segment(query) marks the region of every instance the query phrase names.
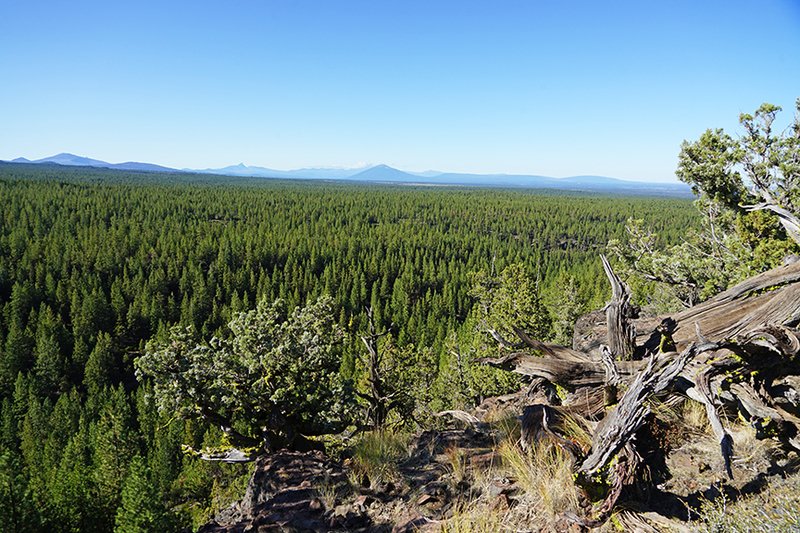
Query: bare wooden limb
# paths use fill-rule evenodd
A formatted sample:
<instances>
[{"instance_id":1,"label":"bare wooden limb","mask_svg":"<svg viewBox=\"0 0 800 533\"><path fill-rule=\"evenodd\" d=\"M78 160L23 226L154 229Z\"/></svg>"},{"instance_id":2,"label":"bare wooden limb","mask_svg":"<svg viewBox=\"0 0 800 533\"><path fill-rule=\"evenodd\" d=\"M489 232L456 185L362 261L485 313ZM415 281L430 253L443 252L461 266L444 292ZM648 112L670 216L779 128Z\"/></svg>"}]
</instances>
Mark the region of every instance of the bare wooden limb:
<instances>
[{"instance_id":1,"label":"bare wooden limb","mask_svg":"<svg viewBox=\"0 0 800 533\"><path fill-rule=\"evenodd\" d=\"M748 279L708 300L676 314L634 320L636 330L641 333L637 338L637 345L645 345L653 331L666 318L672 318L677 325L671 335L679 351L697 339L697 327L701 330L704 337L710 341L719 341L741 335L759 324L774 324L793 328L800 325L800 260L774 269ZM607 331L605 321L593 314L578 320L582 332L575 338L574 348L586 352L592 352L599 349L600 344L606 343Z\"/></svg>"},{"instance_id":2,"label":"bare wooden limb","mask_svg":"<svg viewBox=\"0 0 800 533\"><path fill-rule=\"evenodd\" d=\"M604 519L610 515L621 495L624 487L636 484L638 472L643 461L633 444L629 442L622 449L618 455L617 461L613 469L611 478L611 488L599 511L600 519Z\"/></svg>"},{"instance_id":3,"label":"bare wooden limb","mask_svg":"<svg viewBox=\"0 0 800 533\"><path fill-rule=\"evenodd\" d=\"M792 375L785 376L774 381L772 385L773 399L777 405L782 405L800 415L800 376Z\"/></svg>"},{"instance_id":4,"label":"bare wooden limb","mask_svg":"<svg viewBox=\"0 0 800 533\"><path fill-rule=\"evenodd\" d=\"M508 340L504 337L497 331L494 329L486 327L486 331L498 344L504 348L514 350L518 350L524 348L525 344L521 342L519 343L514 343Z\"/></svg>"},{"instance_id":5,"label":"bare wooden limb","mask_svg":"<svg viewBox=\"0 0 800 533\"><path fill-rule=\"evenodd\" d=\"M463 423L475 430L481 430L485 429L489 426L473 415L463 410L447 410L435 413L435 416L440 417L450 417Z\"/></svg>"},{"instance_id":6,"label":"bare wooden limb","mask_svg":"<svg viewBox=\"0 0 800 533\"><path fill-rule=\"evenodd\" d=\"M612 289L612 299L606 306L607 343L610 349L619 359L628 360L632 358L636 347L636 337L635 328L631 321L637 314L630 302L631 296L630 288L616 274L605 256L601 255L603 267Z\"/></svg>"},{"instance_id":7,"label":"bare wooden limb","mask_svg":"<svg viewBox=\"0 0 800 533\"><path fill-rule=\"evenodd\" d=\"M525 392L525 395L531 403L541 403L549 405L561 405L561 400L554 385L549 381L545 379L537 377L533 377Z\"/></svg>"},{"instance_id":8,"label":"bare wooden limb","mask_svg":"<svg viewBox=\"0 0 800 533\"><path fill-rule=\"evenodd\" d=\"M692 345L679 354L671 353L651 357L646 366L636 377L617 405L600 424L593 438L591 451L578 470L579 474L587 479L597 474L622 448L642 425L651 411L646 402L654 395L667 388L693 357L702 352L720 348L715 342L698 346Z\"/></svg>"},{"instance_id":9,"label":"bare wooden limb","mask_svg":"<svg viewBox=\"0 0 800 533\"><path fill-rule=\"evenodd\" d=\"M373 428L377 428L383 426L389 413L392 409L391 402L394 395L387 393L383 375L381 371L382 355L379 348L379 339L388 334L388 330L378 333L376 326L372 307L367 307L366 311L368 319L368 334L360 337L367 351L366 365L368 374L367 381L369 385L369 390L367 394L357 393L359 397L366 400L369 405L369 415Z\"/></svg>"},{"instance_id":10,"label":"bare wooden limb","mask_svg":"<svg viewBox=\"0 0 800 533\"><path fill-rule=\"evenodd\" d=\"M755 352L757 348L770 352L778 357L781 361L789 361L800 353L800 338L797 331L791 329L783 326L772 324L766 324L749 331L749 332L738 339L741 344L747 347L749 352Z\"/></svg>"},{"instance_id":11,"label":"bare wooden limb","mask_svg":"<svg viewBox=\"0 0 800 533\"><path fill-rule=\"evenodd\" d=\"M707 338L702 334L701 329L699 323L696 322L694 323L695 327L695 332L699 343L704 343L709 342Z\"/></svg>"},{"instance_id":12,"label":"bare wooden limb","mask_svg":"<svg viewBox=\"0 0 800 533\"><path fill-rule=\"evenodd\" d=\"M572 441L563 437L550 427L558 416L557 408L541 404L534 404L524 408L521 418L521 425L520 444L523 450L528 450L533 444L549 441L554 443L576 460L582 455L582 450Z\"/></svg>"},{"instance_id":13,"label":"bare wooden limb","mask_svg":"<svg viewBox=\"0 0 800 533\"><path fill-rule=\"evenodd\" d=\"M602 355L601 360L605 370L604 401L604 405L608 407L617 403L618 388L622 381L618 370L614 361L614 357L610 350L606 345L601 345L601 352Z\"/></svg>"},{"instance_id":14,"label":"bare wooden limb","mask_svg":"<svg viewBox=\"0 0 800 533\"><path fill-rule=\"evenodd\" d=\"M595 420L603 418L606 414L608 405L606 403L607 399L606 392L603 387L580 387L567 394L563 404L571 412L588 420Z\"/></svg>"},{"instance_id":15,"label":"bare wooden limb","mask_svg":"<svg viewBox=\"0 0 800 533\"><path fill-rule=\"evenodd\" d=\"M562 359L551 357L538 357L524 352L511 354L498 358L479 358L477 362L498 368L515 372L527 376L543 378L568 390L574 390L579 387L592 386L604 386L606 378L606 371L602 362L587 355L578 353L581 357L571 357L567 359ZM628 380L633 375L645 364L640 361L617 361L616 366L621 377Z\"/></svg>"},{"instance_id":16,"label":"bare wooden limb","mask_svg":"<svg viewBox=\"0 0 800 533\"><path fill-rule=\"evenodd\" d=\"M553 356L555 355L552 346L532 338L523 330L515 326L513 329L515 333L521 340L523 344L538 351L544 355Z\"/></svg>"},{"instance_id":17,"label":"bare wooden limb","mask_svg":"<svg viewBox=\"0 0 800 533\"><path fill-rule=\"evenodd\" d=\"M712 373L709 369L697 375L695 381L695 387L686 392L689 397L703 404L706 411L707 418L715 435L718 439L726 473L729 479L733 479L732 465L733 449L733 440L731 436L724 427L714 402L713 395L710 384L710 380Z\"/></svg>"},{"instance_id":18,"label":"bare wooden limb","mask_svg":"<svg viewBox=\"0 0 800 533\"><path fill-rule=\"evenodd\" d=\"M776 437L791 449L800 452L800 419L779 407L770 405L749 383L738 382L731 385L731 389L740 405L740 409L756 430L758 438Z\"/></svg>"}]
</instances>

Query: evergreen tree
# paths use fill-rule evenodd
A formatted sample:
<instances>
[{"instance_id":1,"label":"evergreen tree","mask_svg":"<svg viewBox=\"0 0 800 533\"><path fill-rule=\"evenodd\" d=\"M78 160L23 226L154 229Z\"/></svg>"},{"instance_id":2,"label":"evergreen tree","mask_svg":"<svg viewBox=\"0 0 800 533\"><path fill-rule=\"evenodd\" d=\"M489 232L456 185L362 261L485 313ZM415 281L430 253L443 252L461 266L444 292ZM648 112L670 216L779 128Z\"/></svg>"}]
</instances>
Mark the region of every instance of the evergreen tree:
<instances>
[{"instance_id":1,"label":"evergreen tree","mask_svg":"<svg viewBox=\"0 0 800 533\"><path fill-rule=\"evenodd\" d=\"M61 460L54 471L49 483L48 526L49 531L79 532L102 532L111 530L111 524L106 516L102 501L98 496L91 460L91 439L89 429L84 419L80 428L72 437L63 451Z\"/></svg>"},{"instance_id":2,"label":"evergreen tree","mask_svg":"<svg viewBox=\"0 0 800 533\"><path fill-rule=\"evenodd\" d=\"M41 526L35 506L18 458L9 451L0 453L0 510L0 531L20 533L41 531Z\"/></svg>"},{"instance_id":3,"label":"evergreen tree","mask_svg":"<svg viewBox=\"0 0 800 533\"><path fill-rule=\"evenodd\" d=\"M155 486L149 479L147 466L143 458L137 454L131 461L129 472L125 479L121 495L121 504L117 512L114 531L118 533L149 533L167 530L169 522L167 513L160 500L160 496Z\"/></svg>"},{"instance_id":4,"label":"evergreen tree","mask_svg":"<svg viewBox=\"0 0 800 533\"><path fill-rule=\"evenodd\" d=\"M103 510L103 518L113 522L113 517L120 500L120 492L132 457L139 452L139 445L135 429L134 419L128 396L123 387L112 389L106 389L105 402L101 410L99 419L92 429L93 455L92 459L95 484L97 488L99 503Z\"/></svg>"},{"instance_id":5,"label":"evergreen tree","mask_svg":"<svg viewBox=\"0 0 800 533\"><path fill-rule=\"evenodd\" d=\"M33 365L33 340L28 329L27 330L22 318L13 315L8 324L8 332L0 361L0 392L8 394L11 390L19 372L26 372Z\"/></svg>"},{"instance_id":6,"label":"evergreen tree","mask_svg":"<svg viewBox=\"0 0 800 533\"><path fill-rule=\"evenodd\" d=\"M41 393L53 397L59 392L67 389L68 370L66 357L62 352L59 340L60 324L49 306L43 306L38 315L38 324L36 330L36 336L34 352L35 360L34 370Z\"/></svg>"},{"instance_id":7,"label":"evergreen tree","mask_svg":"<svg viewBox=\"0 0 800 533\"><path fill-rule=\"evenodd\" d=\"M586 311L585 307L578 290L578 286L575 280L572 276L567 275L560 277L551 306L553 318L553 340L557 343L570 347L572 346L574 328L576 320Z\"/></svg>"},{"instance_id":8,"label":"evergreen tree","mask_svg":"<svg viewBox=\"0 0 800 533\"><path fill-rule=\"evenodd\" d=\"M114 385L116 373L116 358L113 347L113 342L110 334L102 332L98 335L97 341L86 363L83 382L86 387L89 394L95 394L106 387Z\"/></svg>"},{"instance_id":9,"label":"evergreen tree","mask_svg":"<svg viewBox=\"0 0 800 533\"><path fill-rule=\"evenodd\" d=\"M153 380L155 394L161 410L188 418L201 417L223 428L235 447L269 447L280 445L291 445L296 437L333 433L346 427L351 398L348 388L338 374L340 363L341 332L334 322L330 298L322 298L303 308L299 307L287 314L281 300L271 304L263 300L255 310L238 314L229 324L230 336L226 339L213 338L210 343L196 343L191 328L172 328L168 343L149 343L146 354L135 361L140 379L147 377ZM247 428L243 433L237 427Z\"/></svg>"},{"instance_id":10,"label":"evergreen tree","mask_svg":"<svg viewBox=\"0 0 800 533\"><path fill-rule=\"evenodd\" d=\"M478 326L491 334L502 345L510 347L513 339L521 333L540 341L549 339L551 335L551 319L540 298L538 284L524 264L514 263L502 270L499 275L494 276L482 270L473 275L471 294L477 300Z\"/></svg>"}]
</instances>

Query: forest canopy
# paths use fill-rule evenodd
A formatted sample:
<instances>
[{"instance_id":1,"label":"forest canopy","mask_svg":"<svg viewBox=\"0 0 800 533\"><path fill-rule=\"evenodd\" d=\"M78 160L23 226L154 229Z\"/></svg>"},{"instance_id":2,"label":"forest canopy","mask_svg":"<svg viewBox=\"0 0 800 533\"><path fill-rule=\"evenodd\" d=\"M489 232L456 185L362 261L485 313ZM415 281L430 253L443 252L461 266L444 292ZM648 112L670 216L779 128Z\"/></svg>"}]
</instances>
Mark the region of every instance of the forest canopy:
<instances>
[{"instance_id":1,"label":"forest canopy","mask_svg":"<svg viewBox=\"0 0 800 533\"><path fill-rule=\"evenodd\" d=\"M372 309L382 358L381 371L407 392L386 423L413 426L428 420L432 411L468 405L519 384L503 372L471 364L494 343L482 330L482 323L536 308L540 318L525 327L563 337L577 311L600 307L608 296L597 254L610 239L623 237L627 217L641 218L659 233L658 244L677 244L686 227L697 227L699 218L688 200L638 197L623 198L515 190L447 189L250 180L188 175L136 173L96 169L0 164L0 411L0 472L3 515L0 530L109 531L136 518L135 508L170 529L203 523L218 506L238 496L249 471L244 466L202 462L182 450L215 449L233 444L222 428L260 439L264 418L275 414L288 420L299 435L337 428L307 428L308 419L286 407L303 395L332 415L312 422L336 422L341 408L321 385L349 386L363 395L369 390L368 363L360 336L369 336L366 308ZM296 388L277 381L263 382L262 394L271 396L252 419L246 414L255 409L241 393L225 394L210 382L190 395L168 394L170 385L153 374L168 367L167 349L181 350L181 363L209 360L247 387L284 362L275 346L264 346L247 331L262 320L292 354L314 344L296 331L306 319L317 325L321 350L308 360L301 358L295 370L318 372L320 387ZM509 289L472 277L482 271L528 287L531 297L522 309L504 303ZM212 422L197 413L199 399L226 420ZM352 412L366 420L367 407L362 399ZM137 381L133 367L138 359L144 380ZM475 305L489 302L489 316ZM219 361L222 353L234 356L227 364ZM325 321L314 311L325 305ZM270 439L289 439L279 432Z\"/></svg>"}]
</instances>

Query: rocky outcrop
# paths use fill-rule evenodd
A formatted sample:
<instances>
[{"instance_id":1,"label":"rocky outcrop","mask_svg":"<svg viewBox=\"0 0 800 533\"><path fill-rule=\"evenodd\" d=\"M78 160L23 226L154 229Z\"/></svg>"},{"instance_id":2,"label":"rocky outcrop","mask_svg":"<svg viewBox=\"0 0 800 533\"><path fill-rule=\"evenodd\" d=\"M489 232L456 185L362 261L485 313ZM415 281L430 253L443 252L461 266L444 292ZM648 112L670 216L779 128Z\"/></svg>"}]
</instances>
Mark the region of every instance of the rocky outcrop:
<instances>
[{"instance_id":1,"label":"rocky outcrop","mask_svg":"<svg viewBox=\"0 0 800 533\"><path fill-rule=\"evenodd\" d=\"M342 464L331 460L319 451L305 452L281 451L259 458L242 500L217 514L212 521L200 529L200 533L237 532L309 532L336 531L403 532L437 530L441 521L455 512L454 503L476 490L454 471L454 460L467 469L487 469L498 461L492 447L497 436L468 429L432 430L422 432L409 443L408 456L397 464L398 474L394 481L371 482L348 472L349 459Z\"/></svg>"},{"instance_id":2,"label":"rocky outcrop","mask_svg":"<svg viewBox=\"0 0 800 533\"><path fill-rule=\"evenodd\" d=\"M200 529L200 533L235 532L290 532L355 531L373 531L373 523L364 511L356 506L335 506L336 499L349 491L349 482L341 466L331 461L318 451L301 453L284 450L259 458L242 500L219 513L213 521Z\"/></svg>"}]
</instances>

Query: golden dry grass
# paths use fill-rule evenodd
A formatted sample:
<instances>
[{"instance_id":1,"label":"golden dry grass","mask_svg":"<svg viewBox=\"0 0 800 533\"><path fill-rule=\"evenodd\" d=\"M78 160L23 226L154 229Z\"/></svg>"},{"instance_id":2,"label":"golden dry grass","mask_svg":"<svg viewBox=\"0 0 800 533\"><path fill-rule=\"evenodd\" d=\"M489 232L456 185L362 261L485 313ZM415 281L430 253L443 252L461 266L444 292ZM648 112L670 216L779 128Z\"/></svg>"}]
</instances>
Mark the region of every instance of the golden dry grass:
<instances>
[{"instance_id":1,"label":"golden dry grass","mask_svg":"<svg viewBox=\"0 0 800 533\"><path fill-rule=\"evenodd\" d=\"M461 482L467 477L466 452L457 446L450 446L444 450L454 479L457 482Z\"/></svg>"},{"instance_id":2,"label":"golden dry grass","mask_svg":"<svg viewBox=\"0 0 800 533\"><path fill-rule=\"evenodd\" d=\"M681 410L681 422L691 430L700 433L709 433L711 429L708 419L705 406L699 402L688 400L683 403Z\"/></svg>"},{"instance_id":3,"label":"golden dry grass","mask_svg":"<svg viewBox=\"0 0 800 533\"><path fill-rule=\"evenodd\" d=\"M545 444L532 446L527 453L511 442L503 441L498 449L504 468L509 476L515 479L520 489L533 498L536 508L551 518L565 511L578 509L579 492L573 480L571 461L561 450L554 446Z\"/></svg>"},{"instance_id":4,"label":"golden dry grass","mask_svg":"<svg viewBox=\"0 0 800 533\"><path fill-rule=\"evenodd\" d=\"M353 448L352 474L360 478L366 475L372 484L395 480L399 477L398 464L408 453L408 444L410 437L407 433L394 432L387 430L367 432L360 436Z\"/></svg>"},{"instance_id":5,"label":"golden dry grass","mask_svg":"<svg viewBox=\"0 0 800 533\"><path fill-rule=\"evenodd\" d=\"M508 530L503 524L504 518L504 511L492 509L484 505L479 506L466 504L457 506L451 518L441 524L439 532L444 533L495 533Z\"/></svg>"}]
</instances>

